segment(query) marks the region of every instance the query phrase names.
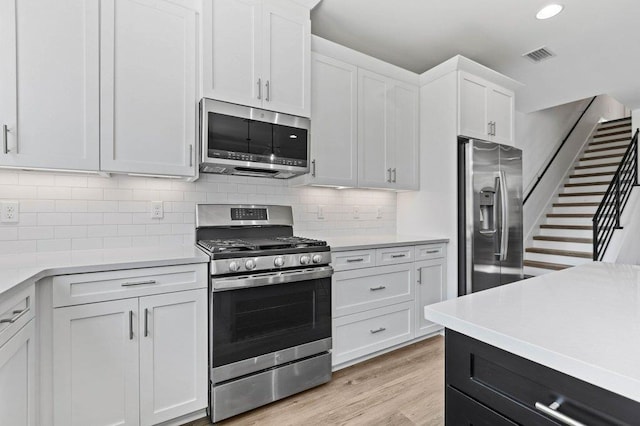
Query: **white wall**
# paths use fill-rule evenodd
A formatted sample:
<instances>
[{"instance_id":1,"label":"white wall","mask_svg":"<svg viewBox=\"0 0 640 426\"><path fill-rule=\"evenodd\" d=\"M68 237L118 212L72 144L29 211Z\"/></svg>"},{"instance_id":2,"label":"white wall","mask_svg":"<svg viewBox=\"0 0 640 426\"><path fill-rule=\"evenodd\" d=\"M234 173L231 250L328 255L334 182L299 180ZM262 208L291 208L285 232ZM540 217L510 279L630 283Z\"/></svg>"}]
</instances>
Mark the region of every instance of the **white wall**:
<instances>
[{"instance_id":1,"label":"white wall","mask_svg":"<svg viewBox=\"0 0 640 426\"><path fill-rule=\"evenodd\" d=\"M16 224L0 223L0 252L8 254L66 250L190 244L194 243L194 220L196 203L256 203L293 205L295 232L300 235L323 237L343 235L396 234L396 193L388 191L318 188L290 188L287 181L272 179L203 175L195 184L168 179L137 177L118 175L108 178L91 175L0 170L0 201L13 200L20 202L20 222ZM150 200L164 201L164 219L150 219ZM324 205L324 220L317 219L318 204ZM352 219L353 208L360 206L360 219ZM377 207L382 207L383 215L382 219L376 219Z\"/></svg>"}]
</instances>

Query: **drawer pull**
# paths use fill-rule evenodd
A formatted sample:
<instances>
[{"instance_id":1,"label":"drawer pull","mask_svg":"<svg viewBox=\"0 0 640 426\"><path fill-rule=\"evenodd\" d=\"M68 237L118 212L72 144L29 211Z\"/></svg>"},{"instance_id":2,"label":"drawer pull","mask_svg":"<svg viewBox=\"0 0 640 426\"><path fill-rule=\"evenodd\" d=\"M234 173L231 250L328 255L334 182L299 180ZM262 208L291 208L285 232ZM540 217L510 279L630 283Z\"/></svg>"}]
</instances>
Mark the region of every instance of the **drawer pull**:
<instances>
[{"instance_id":1,"label":"drawer pull","mask_svg":"<svg viewBox=\"0 0 640 426\"><path fill-rule=\"evenodd\" d=\"M352 259L348 259L346 260L348 264L349 263L362 262L364 261L364 258L356 258Z\"/></svg>"},{"instance_id":2,"label":"drawer pull","mask_svg":"<svg viewBox=\"0 0 640 426\"><path fill-rule=\"evenodd\" d=\"M434 250L427 250L426 253L429 254L434 254L439 252L441 250L437 249L432 249Z\"/></svg>"},{"instance_id":3,"label":"drawer pull","mask_svg":"<svg viewBox=\"0 0 640 426\"><path fill-rule=\"evenodd\" d=\"M386 289L386 286L380 286L378 287L370 288L370 291L377 291Z\"/></svg>"},{"instance_id":4,"label":"drawer pull","mask_svg":"<svg viewBox=\"0 0 640 426\"><path fill-rule=\"evenodd\" d=\"M392 258L403 258L407 255L405 254L400 254L396 255L391 255Z\"/></svg>"},{"instance_id":5,"label":"drawer pull","mask_svg":"<svg viewBox=\"0 0 640 426\"><path fill-rule=\"evenodd\" d=\"M146 281L130 282L126 282L121 284L122 287L136 286L140 285L155 284L158 282L155 280L144 280Z\"/></svg>"},{"instance_id":6,"label":"drawer pull","mask_svg":"<svg viewBox=\"0 0 640 426\"><path fill-rule=\"evenodd\" d=\"M370 333L373 334L379 333L384 331L387 329L383 327L379 327L381 328L374 330L370 330Z\"/></svg>"},{"instance_id":7,"label":"drawer pull","mask_svg":"<svg viewBox=\"0 0 640 426\"><path fill-rule=\"evenodd\" d=\"M556 401L548 406L538 402L535 403L535 408L544 413L556 420L565 425L572 426L586 426L585 424L575 420L568 416L556 410L562 405L560 401Z\"/></svg>"},{"instance_id":8,"label":"drawer pull","mask_svg":"<svg viewBox=\"0 0 640 426\"><path fill-rule=\"evenodd\" d=\"M11 324L14 323L20 318L26 314L29 310L29 308L24 308L26 309L18 310L14 310L12 313L15 315L11 318L5 319L0 320L0 323L7 323Z\"/></svg>"}]
</instances>

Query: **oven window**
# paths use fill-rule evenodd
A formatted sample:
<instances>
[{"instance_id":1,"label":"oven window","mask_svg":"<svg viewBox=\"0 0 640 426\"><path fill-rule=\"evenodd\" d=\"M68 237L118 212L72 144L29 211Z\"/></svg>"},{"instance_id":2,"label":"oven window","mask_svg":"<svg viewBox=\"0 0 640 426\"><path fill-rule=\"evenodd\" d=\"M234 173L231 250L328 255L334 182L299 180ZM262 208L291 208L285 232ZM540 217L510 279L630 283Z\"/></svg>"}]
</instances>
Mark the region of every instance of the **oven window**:
<instances>
[{"instance_id":1,"label":"oven window","mask_svg":"<svg viewBox=\"0 0 640 426\"><path fill-rule=\"evenodd\" d=\"M213 368L238 361L326 338L331 337L331 278L324 278L315 280L219 292L213 293L212 332L213 358Z\"/></svg>"}]
</instances>

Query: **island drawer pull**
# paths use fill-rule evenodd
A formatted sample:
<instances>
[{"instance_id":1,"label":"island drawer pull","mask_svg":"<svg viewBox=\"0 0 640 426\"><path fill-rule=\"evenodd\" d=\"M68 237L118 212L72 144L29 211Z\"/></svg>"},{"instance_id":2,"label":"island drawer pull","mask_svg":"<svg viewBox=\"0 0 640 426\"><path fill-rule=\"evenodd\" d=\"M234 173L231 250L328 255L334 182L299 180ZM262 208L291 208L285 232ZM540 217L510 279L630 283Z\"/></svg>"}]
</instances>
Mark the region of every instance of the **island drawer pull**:
<instances>
[{"instance_id":1,"label":"island drawer pull","mask_svg":"<svg viewBox=\"0 0 640 426\"><path fill-rule=\"evenodd\" d=\"M556 420L565 425L572 426L586 426L585 424L574 419L556 410L560 407L561 403L562 402L556 401L548 406L539 402L535 402L535 408L540 411L546 414Z\"/></svg>"},{"instance_id":2,"label":"island drawer pull","mask_svg":"<svg viewBox=\"0 0 640 426\"><path fill-rule=\"evenodd\" d=\"M429 254L434 254L439 252L441 250L439 249L434 249L430 250L427 250L426 253Z\"/></svg>"},{"instance_id":3,"label":"island drawer pull","mask_svg":"<svg viewBox=\"0 0 640 426\"><path fill-rule=\"evenodd\" d=\"M150 279L152 280L147 280L135 282L126 282L121 284L122 287L136 286L140 285L155 284L158 282L156 280Z\"/></svg>"},{"instance_id":4,"label":"island drawer pull","mask_svg":"<svg viewBox=\"0 0 640 426\"><path fill-rule=\"evenodd\" d=\"M346 259L347 263L362 262L366 259L363 258L357 258L353 259Z\"/></svg>"},{"instance_id":5,"label":"island drawer pull","mask_svg":"<svg viewBox=\"0 0 640 426\"><path fill-rule=\"evenodd\" d=\"M406 256L406 254L399 254L395 255L391 255L392 258L402 258Z\"/></svg>"},{"instance_id":6,"label":"island drawer pull","mask_svg":"<svg viewBox=\"0 0 640 426\"><path fill-rule=\"evenodd\" d=\"M20 310L14 310L12 313L15 315L11 318L9 318L0 320L0 323L7 323L12 324L14 323L28 312L30 308L28 306L27 308Z\"/></svg>"},{"instance_id":7,"label":"island drawer pull","mask_svg":"<svg viewBox=\"0 0 640 426\"><path fill-rule=\"evenodd\" d=\"M370 333L373 334L379 333L384 331L387 329L383 327L381 327L375 330L370 330Z\"/></svg>"},{"instance_id":8,"label":"island drawer pull","mask_svg":"<svg viewBox=\"0 0 640 426\"><path fill-rule=\"evenodd\" d=\"M386 289L386 286L384 286L380 285L382 286L371 288L370 287L370 291L377 291Z\"/></svg>"}]
</instances>

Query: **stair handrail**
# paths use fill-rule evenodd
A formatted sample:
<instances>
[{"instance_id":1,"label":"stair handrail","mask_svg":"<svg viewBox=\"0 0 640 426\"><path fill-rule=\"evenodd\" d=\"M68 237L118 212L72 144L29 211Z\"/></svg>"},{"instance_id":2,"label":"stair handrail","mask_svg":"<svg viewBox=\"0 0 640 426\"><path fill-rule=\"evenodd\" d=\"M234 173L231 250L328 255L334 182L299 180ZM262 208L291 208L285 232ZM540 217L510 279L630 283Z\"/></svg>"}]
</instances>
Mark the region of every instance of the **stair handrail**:
<instances>
[{"instance_id":1,"label":"stair handrail","mask_svg":"<svg viewBox=\"0 0 640 426\"><path fill-rule=\"evenodd\" d=\"M594 96L573 125L564 139L556 150L554 154L548 162L542 172L538 177L533 186L525 196L523 201L523 205L525 204L534 191L538 185L565 144L588 110L594 102L598 96Z\"/></svg>"},{"instance_id":2,"label":"stair handrail","mask_svg":"<svg viewBox=\"0 0 640 426\"><path fill-rule=\"evenodd\" d=\"M637 129L607 189L593 218L593 261L601 261L611 241L615 229L622 229L620 222L621 215L629 199L633 187L638 185L638 137L640 129Z\"/></svg>"}]
</instances>

